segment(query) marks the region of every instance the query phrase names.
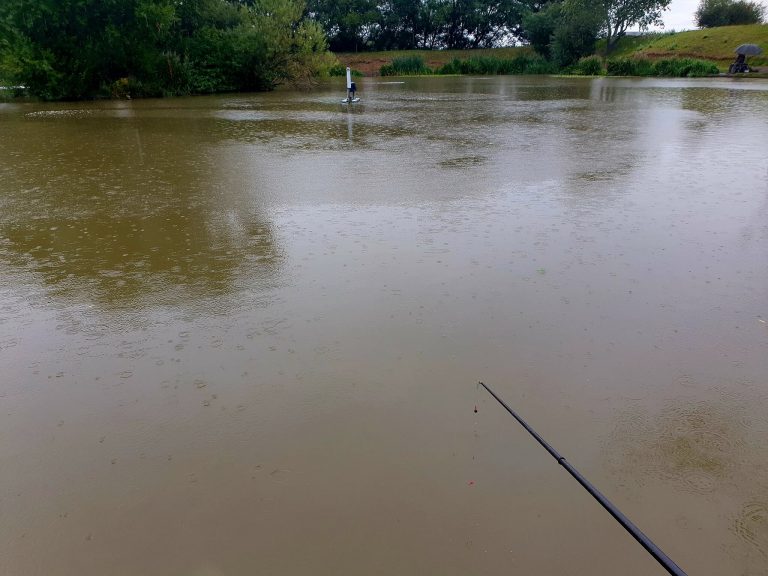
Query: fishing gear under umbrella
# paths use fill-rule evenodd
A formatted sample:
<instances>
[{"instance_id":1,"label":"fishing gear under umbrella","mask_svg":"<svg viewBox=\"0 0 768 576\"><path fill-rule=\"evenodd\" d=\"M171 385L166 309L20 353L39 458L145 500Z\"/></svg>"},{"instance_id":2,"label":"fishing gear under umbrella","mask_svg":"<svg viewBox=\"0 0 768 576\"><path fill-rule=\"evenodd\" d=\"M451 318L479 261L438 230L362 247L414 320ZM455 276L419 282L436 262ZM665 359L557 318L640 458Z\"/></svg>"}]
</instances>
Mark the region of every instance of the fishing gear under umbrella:
<instances>
[{"instance_id":1,"label":"fishing gear under umbrella","mask_svg":"<svg viewBox=\"0 0 768 576\"><path fill-rule=\"evenodd\" d=\"M742 44L735 49L735 53L737 54L736 60L729 66L729 73L745 73L750 71L750 69L746 62L746 56L756 56L762 54L762 49L757 44Z\"/></svg>"}]
</instances>

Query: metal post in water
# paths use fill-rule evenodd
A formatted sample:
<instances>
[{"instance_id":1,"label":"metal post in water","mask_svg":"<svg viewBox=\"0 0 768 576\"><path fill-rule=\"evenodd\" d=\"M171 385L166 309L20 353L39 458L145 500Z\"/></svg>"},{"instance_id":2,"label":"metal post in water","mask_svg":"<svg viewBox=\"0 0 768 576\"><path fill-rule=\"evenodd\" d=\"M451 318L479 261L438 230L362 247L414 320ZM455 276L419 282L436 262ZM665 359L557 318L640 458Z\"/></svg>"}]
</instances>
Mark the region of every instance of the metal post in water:
<instances>
[{"instance_id":1,"label":"metal post in water","mask_svg":"<svg viewBox=\"0 0 768 576\"><path fill-rule=\"evenodd\" d=\"M479 382L493 397L501 405L550 453L555 460L570 473L616 520L673 576L687 576L683 570L657 546L595 487L533 429L527 423L484 383Z\"/></svg>"}]
</instances>

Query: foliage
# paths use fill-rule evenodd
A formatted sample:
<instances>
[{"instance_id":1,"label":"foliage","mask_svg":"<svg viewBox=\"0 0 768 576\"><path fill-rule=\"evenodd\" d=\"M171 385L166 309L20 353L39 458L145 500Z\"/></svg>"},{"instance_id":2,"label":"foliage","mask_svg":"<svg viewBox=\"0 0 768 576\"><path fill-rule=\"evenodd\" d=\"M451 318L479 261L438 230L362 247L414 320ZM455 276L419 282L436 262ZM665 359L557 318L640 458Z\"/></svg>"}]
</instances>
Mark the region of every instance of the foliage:
<instances>
[{"instance_id":1,"label":"foliage","mask_svg":"<svg viewBox=\"0 0 768 576\"><path fill-rule=\"evenodd\" d=\"M513 36L519 34L523 15L528 3L536 0L309 0L308 14L321 24L329 39L333 51L392 50L423 48L431 49L444 48L448 49L493 47L505 43Z\"/></svg>"},{"instance_id":2,"label":"foliage","mask_svg":"<svg viewBox=\"0 0 768 576\"><path fill-rule=\"evenodd\" d=\"M326 72L332 64L322 30L317 23L303 19L304 5L298 0L200 0L185 2L169 0L4 0L0 5L0 74L14 83L26 85L32 94L45 99L76 99L103 96L123 97L239 90L269 89L282 82L301 81Z\"/></svg>"},{"instance_id":3,"label":"foliage","mask_svg":"<svg viewBox=\"0 0 768 576\"><path fill-rule=\"evenodd\" d=\"M688 58L674 58L662 59L654 62L646 58L620 58L607 61L607 74L615 76L656 76L679 77L699 77L712 75L718 73L718 67L713 63L701 60Z\"/></svg>"},{"instance_id":4,"label":"foliage","mask_svg":"<svg viewBox=\"0 0 768 576\"><path fill-rule=\"evenodd\" d=\"M751 24L758 24L763 22L765 17L765 7L760 2L745 0L701 0L695 14L696 24L701 28L707 28L725 26Z\"/></svg>"},{"instance_id":5,"label":"foliage","mask_svg":"<svg viewBox=\"0 0 768 576\"><path fill-rule=\"evenodd\" d=\"M593 14L600 19L600 34L605 37L607 52L611 52L620 38L624 37L628 29L637 25L641 30L645 30L652 26L663 27L662 13L669 7L671 0L566 0L577 5L574 9Z\"/></svg>"},{"instance_id":6,"label":"foliage","mask_svg":"<svg viewBox=\"0 0 768 576\"><path fill-rule=\"evenodd\" d=\"M441 74L495 75L514 74L544 74L553 73L557 70L554 65L548 62L543 57L523 53L514 58L476 57L463 60L456 58L438 69L436 73Z\"/></svg>"},{"instance_id":7,"label":"foliage","mask_svg":"<svg viewBox=\"0 0 768 576\"><path fill-rule=\"evenodd\" d=\"M439 74L440 75L498 75L521 74L549 74L557 72L557 67L542 57L528 52L520 52L513 58L480 55L467 58L455 58L433 70L426 66L422 57L416 55L396 58L389 64L382 66L380 72L382 76Z\"/></svg>"},{"instance_id":8,"label":"foliage","mask_svg":"<svg viewBox=\"0 0 768 576\"><path fill-rule=\"evenodd\" d=\"M422 57L413 55L415 56L409 56L394 58L390 64L382 66L380 73L383 76L421 75L427 75L432 74L432 70L426 65Z\"/></svg>"},{"instance_id":9,"label":"foliage","mask_svg":"<svg viewBox=\"0 0 768 576\"><path fill-rule=\"evenodd\" d=\"M653 63L649 59L643 58L625 58L623 59L616 59L608 60L606 64L606 71L609 76L653 76Z\"/></svg>"},{"instance_id":10,"label":"foliage","mask_svg":"<svg viewBox=\"0 0 768 576\"><path fill-rule=\"evenodd\" d=\"M603 74L603 65L601 59L597 56L589 56L579 60L575 67L576 73L587 76L595 76Z\"/></svg>"},{"instance_id":11,"label":"foliage","mask_svg":"<svg viewBox=\"0 0 768 576\"><path fill-rule=\"evenodd\" d=\"M676 59L662 59L654 62L654 72L656 76L689 77L703 77L718 74L718 67L713 63L697 59L685 58Z\"/></svg>"},{"instance_id":12,"label":"foliage","mask_svg":"<svg viewBox=\"0 0 768 576\"><path fill-rule=\"evenodd\" d=\"M449 7L447 21L445 22L444 45L449 48L469 48L492 47L500 44L506 36L516 33L522 19L521 3L515 0L443 0Z\"/></svg>"},{"instance_id":13,"label":"foliage","mask_svg":"<svg viewBox=\"0 0 768 576\"><path fill-rule=\"evenodd\" d=\"M554 62L564 68L574 63L584 56L594 53L595 44L601 25L599 13L585 8L581 0L566 0L563 4L559 21L552 36L551 47L551 56Z\"/></svg>"},{"instance_id":14,"label":"foliage","mask_svg":"<svg viewBox=\"0 0 768 576\"><path fill-rule=\"evenodd\" d=\"M328 37L331 50L336 51L355 51L370 48L374 32L379 23L380 17L376 0L308 0L307 9L310 17L318 22Z\"/></svg>"},{"instance_id":15,"label":"foliage","mask_svg":"<svg viewBox=\"0 0 768 576\"><path fill-rule=\"evenodd\" d=\"M552 2L545 5L535 12L529 12L523 17L522 28L524 36L537 53L546 58L552 58L551 46L554 33L560 22L562 13L562 3L558 2Z\"/></svg>"},{"instance_id":16,"label":"foliage","mask_svg":"<svg viewBox=\"0 0 768 576\"><path fill-rule=\"evenodd\" d=\"M597 36L601 26L600 15L584 3L588 0L562 0L551 2L542 6L536 11L531 11L524 16L522 33L537 53L554 61L559 67L568 67L585 55L593 53Z\"/></svg>"}]
</instances>

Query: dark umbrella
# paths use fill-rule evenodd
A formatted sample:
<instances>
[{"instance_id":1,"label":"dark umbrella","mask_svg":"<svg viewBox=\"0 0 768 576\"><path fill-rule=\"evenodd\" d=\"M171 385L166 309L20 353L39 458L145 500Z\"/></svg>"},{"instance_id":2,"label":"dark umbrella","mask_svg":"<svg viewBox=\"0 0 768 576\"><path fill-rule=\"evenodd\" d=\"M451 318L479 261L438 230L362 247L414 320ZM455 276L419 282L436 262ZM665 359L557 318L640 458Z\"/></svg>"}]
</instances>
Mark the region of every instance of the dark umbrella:
<instances>
[{"instance_id":1,"label":"dark umbrella","mask_svg":"<svg viewBox=\"0 0 768 576\"><path fill-rule=\"evenodd\" d=\"M762 53L762 49L758 45L754 44L742 44L736 48L735 53L744 55L749 56L753 56L758 55Z\"/></svg>"}]
</instances>

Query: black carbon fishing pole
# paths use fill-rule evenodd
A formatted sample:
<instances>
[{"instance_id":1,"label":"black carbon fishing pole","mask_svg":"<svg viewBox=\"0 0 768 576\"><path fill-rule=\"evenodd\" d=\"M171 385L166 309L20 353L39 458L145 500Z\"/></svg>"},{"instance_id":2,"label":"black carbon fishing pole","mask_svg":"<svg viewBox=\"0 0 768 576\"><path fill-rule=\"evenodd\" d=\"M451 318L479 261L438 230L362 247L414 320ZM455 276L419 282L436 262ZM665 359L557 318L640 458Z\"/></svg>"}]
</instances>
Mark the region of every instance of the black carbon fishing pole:
<instances>
[{"instance_id":1,"label":"black carbon fishing pole","mask_svg":"<svg viewBox=\"0 0 768 576\"><path fill-rule=\"evenodd\" d=\"M633 523L561 455L534 430L511 408L484 383L479 382L494 398L500 404L546 449L558 463L562 466L620 523L657 561L671 574L675 576L687 576L685 572L658 547Z\"/></svg>"}]
</instances>

